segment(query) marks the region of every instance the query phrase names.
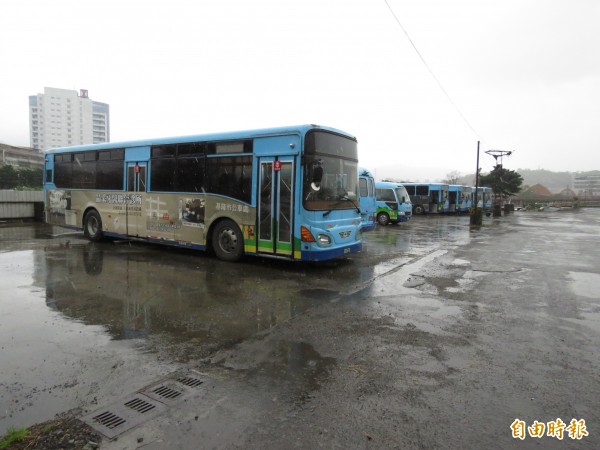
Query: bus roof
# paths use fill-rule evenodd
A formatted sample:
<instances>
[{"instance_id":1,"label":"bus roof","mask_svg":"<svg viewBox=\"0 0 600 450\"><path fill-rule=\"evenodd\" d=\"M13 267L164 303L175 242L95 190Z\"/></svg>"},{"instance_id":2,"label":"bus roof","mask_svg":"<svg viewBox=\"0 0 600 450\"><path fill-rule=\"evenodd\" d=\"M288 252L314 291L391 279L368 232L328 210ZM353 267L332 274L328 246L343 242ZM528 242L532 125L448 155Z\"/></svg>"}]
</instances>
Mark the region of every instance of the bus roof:
<instances>
[{"instance_id":1,"label":"bus roof","mask_svg":"<svg viewBox=\"0 0 600 450\"><path fill-rule=\"evenodd\" d=\"M405 186L409 185L410 186L415 186L422 185L420 186L439 187L448 187L449 185L445 183L429 183L425 182L421 183L417 182L402 182L401 184L405 185Z\"/></svg>"},{"instance_id":2,"label":"bus roof","mask_svg":"<svg viewBox=\"0 0 600 450\"><path fill-rule=\"evenodd\" d=\"M402 187L403 183L398 182L384 181L376 181L375 184L376 188L391 188Z\"/></svg>"},{"instance_id":3,"label":"bus roof","mask_svg":"<svg viewBox=\"0 0 600 450\"><path fill-rule=\"evenodd\" d=\"M116 142L82 145L65 147L61 147L50 149L44 152L50 154L55 153L110 149L128 147L137 147L201 141L224 141L245 139L288 134L293 133L304 135L309 131L314 129L328 131L340 134L356 141L356 137L348 133L331 127L321 126L313 124L306 124L293 126L237 131L221 132L205 134L157 138Z\"/></svg>"}]
</instances>

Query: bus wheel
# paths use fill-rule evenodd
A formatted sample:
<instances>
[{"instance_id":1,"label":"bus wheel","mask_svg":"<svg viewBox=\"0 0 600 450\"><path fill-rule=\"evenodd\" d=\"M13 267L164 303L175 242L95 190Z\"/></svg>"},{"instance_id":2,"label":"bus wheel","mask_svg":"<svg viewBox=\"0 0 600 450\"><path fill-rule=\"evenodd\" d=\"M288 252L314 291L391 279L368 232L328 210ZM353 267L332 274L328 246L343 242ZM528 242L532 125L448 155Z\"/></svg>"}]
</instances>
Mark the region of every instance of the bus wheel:
<instances>
[{"instance_id":1,"label":"bus wheel","mask_svg":"<svg viewBox=\"0 0 600 450\"><path fill-rule=\"evenodd\" d=\"M414 207L414 213L417 214L423 214L424 212L424 208L420 205L418 205Z\"/></svg>"},{"instance_id":2,"label":"bus wheel","mask_svg":"<svg viewBox=\"0 0 600 450\"><path fill-rule=\"evenodd\" d=\"M223 220L216 225L212 237L212 245L216 255L219 259L232 262L240 259L243 253L243 236L238 226L232 220Z\"/></svg>"},{"instance_id":3,"label":"bus wheel","mask_svg":"<svg viewBox=\"0 0 600 450\"><path fill-rule=\"evenodd\" d=\"M377 220L380 225L385 226L389 224L390 220L388 215L389 214L381 212L383 213L379 213L377 217Z\"/></svg>"},{"instance_id":4,"label":"bus wheel","mask_svg":"<svg viewBox=\"0 0 600 450\"><path fill-rule=\"evenodd\" d=\"M93 241L97 242L101 240L103 236L102 229L102 223L101 218L99 214L96 210L91 210L85 215L84 222L84 236Z\"/></svg>"}]
</instances>

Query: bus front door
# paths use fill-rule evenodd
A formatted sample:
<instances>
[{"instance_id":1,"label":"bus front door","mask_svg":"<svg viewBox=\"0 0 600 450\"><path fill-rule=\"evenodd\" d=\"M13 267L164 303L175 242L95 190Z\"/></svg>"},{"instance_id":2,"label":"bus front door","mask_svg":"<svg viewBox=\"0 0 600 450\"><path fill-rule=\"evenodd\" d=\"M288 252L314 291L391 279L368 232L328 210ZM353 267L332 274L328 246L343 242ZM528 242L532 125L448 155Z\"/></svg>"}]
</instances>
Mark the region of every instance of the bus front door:
<instances>
[{"instance_id":1,"label":"bus front door","mask_svg":"<svg viewBox=\"0 0 600 450\"><path fill-rule=\"evenodd\" d=\"M258 216L258 253L268 254L289 257L293 257L293 222L294 162L293 157L269 157L260 159L259 167Z\"/></svg>"},{"instance_id":2,"label":"bus front door","mask_svg":"<svg viewBox=\"0 0 600 450\"><path fill-rule=\"evenodd\" d=\"M145 227L145 214L143 210L144 196L141 194L147 191L147 162L127 162L127 193L129 197L125 203L127 222L127 235L134 236L140 236L145 237L147 233Z\"/></svg>"}]
</instances>

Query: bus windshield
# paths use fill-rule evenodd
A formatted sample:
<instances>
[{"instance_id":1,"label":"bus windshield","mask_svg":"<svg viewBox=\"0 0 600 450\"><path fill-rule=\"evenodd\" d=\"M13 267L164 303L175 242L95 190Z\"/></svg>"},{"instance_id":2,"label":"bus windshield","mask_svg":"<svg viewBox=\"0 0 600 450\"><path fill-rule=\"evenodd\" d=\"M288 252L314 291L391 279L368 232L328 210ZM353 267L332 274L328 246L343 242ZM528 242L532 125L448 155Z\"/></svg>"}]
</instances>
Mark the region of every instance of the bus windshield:
<instances>
[{"instance_id":1,"label":"bus windshield","mask_svg":"<svg viewBox=\"0 0 600 450\"><path fill-rule=\"evenodd\" d=\"M357 155L357 146L356 141L336 134L320 131L314 131L307 134L305 149L305 159L303 189L303 202L306 210L326 210L357 209L357 172L358 168Z\"/></svg>"},{"instance_id":2,"label":"bus windshield","mask_svg":"<svg viewBox=\"0 0 600 450\"><path fill-rule=\"evenodd\" d=\"M405 187L401 186L396 189L396 193L398 200L400 203L404 203L409 201L409 196L407 191Z\"/></svg>"}]
</instances>

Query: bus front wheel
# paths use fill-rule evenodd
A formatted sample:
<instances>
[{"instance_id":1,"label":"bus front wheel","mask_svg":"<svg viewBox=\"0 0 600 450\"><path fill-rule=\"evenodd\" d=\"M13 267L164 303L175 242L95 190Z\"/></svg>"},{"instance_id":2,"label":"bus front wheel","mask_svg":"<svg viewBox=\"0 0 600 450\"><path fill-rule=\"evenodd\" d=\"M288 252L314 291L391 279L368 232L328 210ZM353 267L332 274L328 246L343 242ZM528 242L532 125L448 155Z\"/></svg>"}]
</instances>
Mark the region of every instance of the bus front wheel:
<instances>
[{"instance_id":1,"label":"bus front wheel","mask_svg":"<svg viewBox=\"0 0 600 450\"><path fill-rule=\"evenodd\" d=\"M388 214L384 213L379 213L377 217L377 220L380 225L385 226L389 224L390 220Z\"/></svg>"},{"instance_id":2,"label":"bus front wheel","mask_svg":"<svg viewBox=\"0 0 600 450\"><path fill-rule=\"evenodd\" d=\"M101 240L103 236L102 229L102 223L101 218L99 214L96 210L91 210L85 215L84 222L84 236L92 241L97 242Z\"/></svg>"},{"instance_id":3,"label":"bus front wheel","mask_svg":"<svg viewBox=\"0 0 600 450\"><path fill-rule=\"evenodd\" d=\"M215 227L212 238L213 248L217 257L222 260L231 262L239 260L243 253L244 243L243 236L238 226L232 221L227 219L220 222Z\"/></svg>"},{"instance_id":4,"label":"bus front wheel","mask_svg":"<svg viewBox=\"0 0 600 450\"><path fill-rule=\"evenodd\" d=\"M424 208L420 205L418 205L414 207L414 213L417 214L423 214L424 212Z\"/></svg>"}]
</instances>

